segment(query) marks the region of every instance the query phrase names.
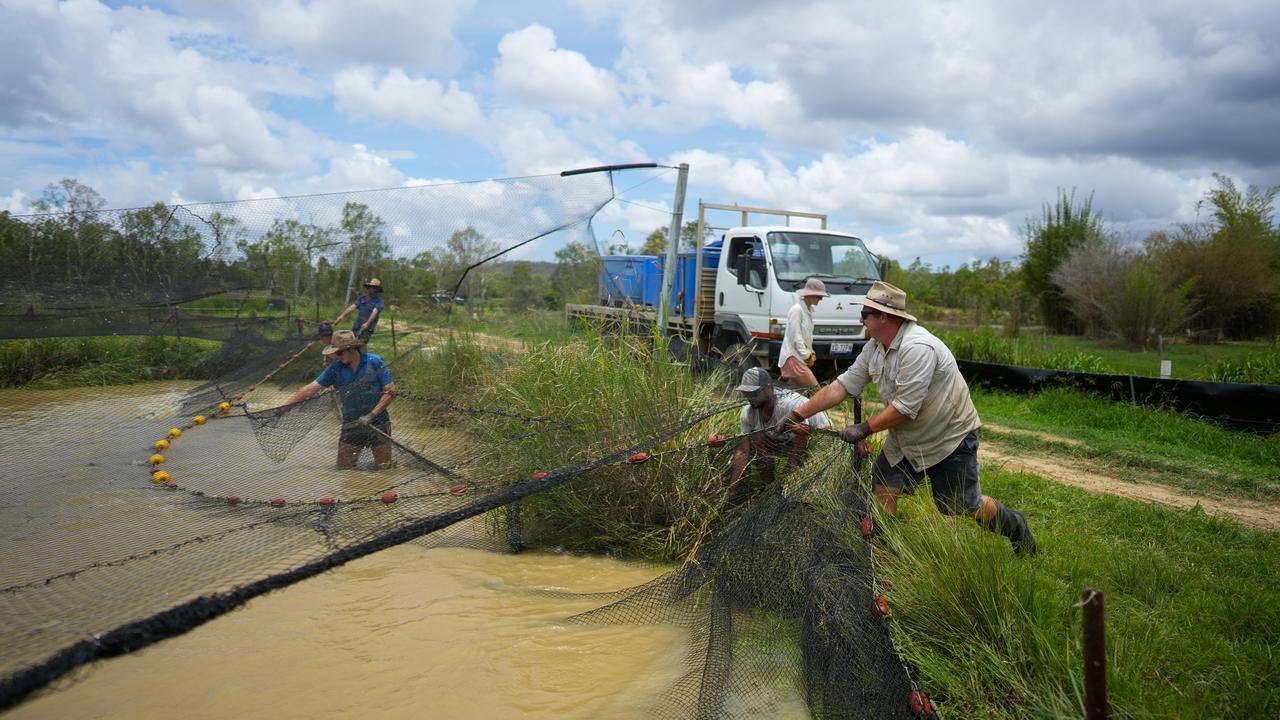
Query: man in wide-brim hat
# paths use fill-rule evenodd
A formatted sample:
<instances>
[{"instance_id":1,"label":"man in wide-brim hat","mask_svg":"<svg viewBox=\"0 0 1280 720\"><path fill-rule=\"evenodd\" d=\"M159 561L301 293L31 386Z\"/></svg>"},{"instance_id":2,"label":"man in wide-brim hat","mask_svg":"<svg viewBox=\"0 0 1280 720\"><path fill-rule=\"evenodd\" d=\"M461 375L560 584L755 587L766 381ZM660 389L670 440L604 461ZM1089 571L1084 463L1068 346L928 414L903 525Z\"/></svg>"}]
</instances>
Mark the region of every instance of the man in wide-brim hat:
<instances>
[{"instance_id":1,"label":"man in wide-brim hat","mask_svg":"<svg viewBox=\"0 0 1280 720\"><path fill-rule=\"evenodd\" d=\"M917 484L927 476L932 483L933 499L940 512L951 515L971 513L983 528L1005 535L1019 554L1033 554L1037 547L1024 515L981 493L977 455L981 422L954 357L943 342L918 325L914 316L907 312L906 292L890 284L876 281L868 292L860 314L870 340L848 370L791 414L788 420L789 427L850 397L858 398L867 384L874 381L886 408L868 420L844 428L840 437L857 446L875 432L887 431L885 442L871 472L872 489L879 502L890 514L895 513L900 493L914 493Z\"/></svg>"},{"instance_id":2,"label":"man in wide-brim hat","mask_svg":"<svg viewBox=\"0 0 1280 720\"><path fill-rule=\"evenodd\" d=\"M816 387L819 383L811 369L817 360L812 339L814 324L813 314L814 308L822 299L830 296L821 280L817 278L808 278L804 286L796 292L797 300L788 312L786 328L779 355L778 363L781 378L790 381L802 387Z\"/></svg>"},{"instance_id":3,"label":"man in wide-brim hat","mask_svg":"<svg viewBox=\"0 0 1280 720\"><path fill-rule=\"evenodd\" d=\"M356 318L352 327L352 332L358 337L367 342L371 337L375 329L384 306L382 295L383 289L379 278L372 278L363 284L367 294L359 297L340 314L333 322L335 326L340 324L352 312L356 312Z\"/></svg>"},{"instance_id":4,"label":"man in wide-brim hat","mask_svg":"<svg viewBox=\"0 0 1280 720\"><path fill-rule=\"evenodd\" d=\"M343 424L339 441L337 468L354 468L362 448L370 447L377 467L382 468L391 465L390 418L387 407L394 398L396 390L389 368L380 356L365 352L365 344L353 332L344 330L333 334L332 343L322 351L326 359L337 357L312 382L297 391L285 404L290 405L313 398L322 388L335 387L341 400Z\"/></svg>"}]
</instances>

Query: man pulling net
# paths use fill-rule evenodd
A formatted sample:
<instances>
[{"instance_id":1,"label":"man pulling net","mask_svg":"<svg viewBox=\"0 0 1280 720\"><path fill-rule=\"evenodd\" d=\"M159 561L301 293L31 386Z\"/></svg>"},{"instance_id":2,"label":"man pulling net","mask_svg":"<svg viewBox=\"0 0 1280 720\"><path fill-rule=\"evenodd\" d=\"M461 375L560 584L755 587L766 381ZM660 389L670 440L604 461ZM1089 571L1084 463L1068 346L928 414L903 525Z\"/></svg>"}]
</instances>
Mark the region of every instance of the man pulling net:
<instances>
[{"instance_id":1,"label":"man pulling net","mask_svg":"<svg viewBox=\"0 0 1280 720\"><path fill-rule=\"evenodd\" d=\"M748 402L741 410L739 419L742 436L733 455L727 485L730 489L730 502L738 503L746 500L756 491L741 480L753 457L763 485L770 485L776 480L775 461L778 457L786 457L794 464L803 463L811 430L826 428L831 424L825 412L818 412L798 425L793 433L784 433L784 422L792 411L804 404L808 398L793 391L774 387L772 378L766 369L756 367L746 371L738 388Z\"/></svg>"},{"instance_id":2,"label":"man pulling net","mask_svg":"<svg viewBox=\"0 0 1280 720\"><path fill-rule=\"evenodd\" d=\"M364 351L365 345L350 331L340 331L334 334L332 343L323 350L325 358L337 357L314 380L297 391L285 404L290 405L313 398L322 388L336 387L341 398L343 423L339 443L337 467L341 469L354 467L362 449L366 447L371 449L376 466L380 469L391 466L390 417L386 407L393 401L396 390L389 368L381 357Z\"/></svg>"}]
</instances>

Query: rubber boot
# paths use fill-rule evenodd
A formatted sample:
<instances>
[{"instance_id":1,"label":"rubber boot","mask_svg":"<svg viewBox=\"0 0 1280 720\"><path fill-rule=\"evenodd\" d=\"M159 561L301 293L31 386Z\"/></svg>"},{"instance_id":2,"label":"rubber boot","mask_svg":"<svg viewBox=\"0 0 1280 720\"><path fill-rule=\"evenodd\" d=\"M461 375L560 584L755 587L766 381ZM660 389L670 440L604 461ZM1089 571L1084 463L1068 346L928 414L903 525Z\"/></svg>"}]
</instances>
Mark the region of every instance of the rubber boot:
<instances>
[{"instance_id":1,"label":"rubber boot","mask_svg":"<svg viewBox=\"0 0 1280 720\"><path fill-rule=\"evenodd\" d=\"M978 524L988 531L1000 533L1009 539L1016 553L1020 555L1034 555L1036 551L1036 543L1022 512L1009 509L998 501L992 499L997 509L996 517L990 520L977 519Z\"/></svg>"}]
</instances>

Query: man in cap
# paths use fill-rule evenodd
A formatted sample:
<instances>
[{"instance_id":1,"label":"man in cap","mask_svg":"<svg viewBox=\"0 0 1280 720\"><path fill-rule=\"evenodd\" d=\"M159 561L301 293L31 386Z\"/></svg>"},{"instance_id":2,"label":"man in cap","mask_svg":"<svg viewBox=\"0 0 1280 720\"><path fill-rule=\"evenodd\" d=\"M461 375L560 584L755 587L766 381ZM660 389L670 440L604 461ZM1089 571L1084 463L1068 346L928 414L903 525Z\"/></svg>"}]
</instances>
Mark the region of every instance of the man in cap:
<instances>
[{"instance_id":1,"label":"man in cap","mask_svg":"<svg viewBox=\"0 0 1280 720\"><path fill-rule=\"evenodd\" d=\"M358 297L355 302L348 306L334 321L333 325L340 325L345 318L353 312L357 314L352 328L352 332L363 341L367 342L371 337L375 329L384 304L381 296L382 292L381 281L377 278L373 278L364 284L366 295Z\"/></svg>"},{"instance_id":2,"label":"man in cap","mask_svg":"<svg viewBox=\"0 0 1280 720\"><path fill-rule=\"evenodd\" d=\"M831 408L848 397L858 398L869 381L875 383L886 408L868 420L845 428L840 437L856 445L875 432L888 431L885 444L871 471L872 492L887 512L896 513L898 495L911 492L926 475L931 479L935 506L946 515L971 514L984 529L1005 535L1019 554L1034 554L1037 547L1024 515L981 493L977 458L979 418L954 357L944 343L916 323L916 318L906 311L906 293L892 284L876 281L868 292L860 315L870 340L848 370L790 414L786 423L793 428L813 414Z\"/></svg>"},{"instance_id":3,"label":"man in cap","mask_svg":"<svg viewBox=\"0 0 1280 720\"><path fill-rule=\"evenodd\" d=\"M819 383L811 369L816 361L812 340L814 324L813 309L822 299L829 296L822 281L816 278L809 278L801 289L796 293L798 299L788 312L786 329L778 360L781 378L792 382L802 387L817 387Z\"/></svg>"},{"instance_id":4,"label":"man in cap","mask_svg":"<svg viewBox=\"0 0 1280 720\"><path fill-rule=\"evenodd\" d=\"M326 321L318 323L317 336L322 345L321 351L326 365L337 360L336 354L323 355L323 350L332 344L333 332L333 324Z\"/></svg>"},{"instance_id":5,"label":"man in cap","mask_svg":"<svg viewBox=\"0 0 1280 720\"><path fill-rule=\"evenodd\" d=\"M740 430L742 435L733 455L727 484L735 503L744 500L752 493L741 484L742 477L753 456L758 460L761 479L765 485L775 481L775 457L785 454L795 464L803 461L810 431L831 425L826 413L819 412L798 424L792 434L783 433L783 424L791 412L806 401L805 397L791 390L775 388L768 372L764 368L755 367L746 371L737 389L748 401L740 412Z\"/></svg>"},{"instance_id":6,"label":"man in cap","mask_svg":"<svg viewBox=\"0 0 1280 720\"><path fill-rule=\"evenodd\" d=\"M391 464L390 418L386 408L394 398L396 390L389 368L379 355L366 353L362 342L351 331L340 331L333 335L333 342L322 351L325 357L336 356L337 361L329 364L316 379L296 392L285 404L293 404L314 397L322 388L336 387L341 399L343 424L339 442L337 465L339 469L354 467L362 448L370 447L378 469Z\"/></svg>"}]
</instances>

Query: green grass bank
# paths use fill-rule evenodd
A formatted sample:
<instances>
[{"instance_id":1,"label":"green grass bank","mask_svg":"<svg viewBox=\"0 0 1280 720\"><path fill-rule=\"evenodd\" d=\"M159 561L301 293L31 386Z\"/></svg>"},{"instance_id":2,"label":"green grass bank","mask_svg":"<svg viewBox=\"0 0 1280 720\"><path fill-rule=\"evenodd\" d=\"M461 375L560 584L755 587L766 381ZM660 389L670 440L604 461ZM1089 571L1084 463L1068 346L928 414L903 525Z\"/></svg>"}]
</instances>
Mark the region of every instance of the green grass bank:
<instances>
[{"instance_id":1,"label":"green grass bank","mask_svg":"<svg viewBox=\"0 0 1280 720\"><path fill-rule=\"evenodd\" d=\"M0 387L22 386L35 389L115 385L185 377L199 363L219 347L220 342L197 339L154 336L130 337L82 337L0 341Z\"/></svg>"}]
</instances>

